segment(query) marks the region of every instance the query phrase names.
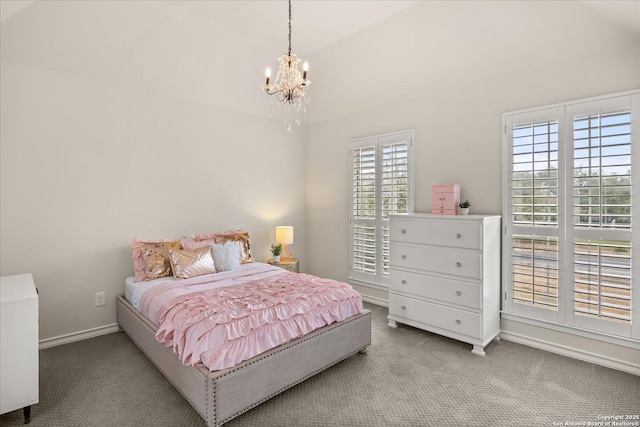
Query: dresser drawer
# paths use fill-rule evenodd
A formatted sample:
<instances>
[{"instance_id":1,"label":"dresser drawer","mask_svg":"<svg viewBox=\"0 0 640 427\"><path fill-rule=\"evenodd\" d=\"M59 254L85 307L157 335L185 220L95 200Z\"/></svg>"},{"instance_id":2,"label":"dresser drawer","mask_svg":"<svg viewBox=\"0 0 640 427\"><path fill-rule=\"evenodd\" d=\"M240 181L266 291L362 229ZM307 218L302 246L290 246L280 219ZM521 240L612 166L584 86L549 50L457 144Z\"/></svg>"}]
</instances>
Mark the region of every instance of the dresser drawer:
<instances>
[{"instance_id":1,"label":"dresser drawer","mask_svg":"<svg viewBox=\"0 0 640 427\"><path fill-rule=\"evenodd\" d=\"M480 285L472 283L415 273L399 270L391 269L390 276L390 291L393 292L410 294L421 297L443 301L443 302L462 306L473 309L481 309L482 294Z\"/></svg>"},{"instance_id":2,"label":"dresser drawer","mask_svg":"<svg viewBox=\"0 0 640 427\"><path fill-rule=\"evenodd\" d=\"M393 241L413 243L426 243L430 245L435 245L455 247L459 248L478 249L482 249L482 229L479 223L440 220L438 221L416 221L393 218L393 225L390 229L390 240Z\"/></svg>"},{"instance_id":3,"label":"dresser drawer","mask_svg":"<svg viewBox=\"0 0 640 427\"><path fill-rule=\"evenodd\" d=\"M403 318L444 329L461 334L476 338L482 338L482 322L481 315L475 313L427 302L395 294L390 292L389 299L389 313L396 317Z\"/></svg>"},{"instance_id":4,"label":"dresser drawer","mask_svg":"<svg viewBox=\"0 0 640 427\"><path fill-rule=\"evenodd\" d=\"M391 243L389 257L391 266L395 267L416 269L477 279L482 279L482 257L480 253L469 253L452 251L420 246L413 246Z\"/></svg>"}]
</instances>

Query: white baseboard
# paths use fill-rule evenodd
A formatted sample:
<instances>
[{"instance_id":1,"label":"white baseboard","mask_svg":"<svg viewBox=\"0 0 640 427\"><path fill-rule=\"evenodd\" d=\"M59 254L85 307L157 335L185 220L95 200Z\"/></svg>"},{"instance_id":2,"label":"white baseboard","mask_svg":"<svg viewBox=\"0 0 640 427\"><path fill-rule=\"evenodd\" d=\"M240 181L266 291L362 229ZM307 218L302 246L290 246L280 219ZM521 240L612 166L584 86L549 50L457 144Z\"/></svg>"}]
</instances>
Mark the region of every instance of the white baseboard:
<instances>
[{"instance_id":1,"label":"white baseboard","mask_svg":"<svg viewBox=\"0 0 640 427\"><path fill-rule=\"evenodd\" d=\"M380 306L388 307L388 301L383 299L370 296L362 295L362 297L363 301L371 303Z\"/></svg>"},{"instance_id":2,"label":"white baseboard","mask_svg":"<svg viewBox=\"0 0 640 427\"><path fill-rule=\"evenodd\" d=\"M120 329L116 323L111 325L107 325L91 329L77 332L56 337L45 339L39 341L39 348L40 350L74 342L107 334L116 332Z\"/></svg>"},{"instance_id":3,"label":"white baseboard","mask_svg":"<svg viewBox=\"0 0 640 427\"><path fill-rule=\"evenodd\" d=\"M506 340L536 348L584 361L607 367L636 375L640 375L640 365L607 357L602 355L584 351L568 347L555 343L530 337L515 333L506 331L500 332L500 338Z\"/></svg>"}]
</instances>

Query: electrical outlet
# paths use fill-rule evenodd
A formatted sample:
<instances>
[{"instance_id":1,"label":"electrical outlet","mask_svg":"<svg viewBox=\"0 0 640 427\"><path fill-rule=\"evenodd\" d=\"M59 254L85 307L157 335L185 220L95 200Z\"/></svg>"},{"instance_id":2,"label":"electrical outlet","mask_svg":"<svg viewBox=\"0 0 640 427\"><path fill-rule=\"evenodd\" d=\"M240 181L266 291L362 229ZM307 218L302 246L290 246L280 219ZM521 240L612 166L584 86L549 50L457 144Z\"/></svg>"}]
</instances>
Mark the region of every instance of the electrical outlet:
<instances>
[{"instance_id":1,"label":"electrical outlet","mask_svg":"<svg viewBox=\"0 0 640 427\"><path fill-rule=\"evenodd\" d=\"M106 304L106 293L103 291L95 294L95 306L102 306Z\"/></svg>"}]
</instances>

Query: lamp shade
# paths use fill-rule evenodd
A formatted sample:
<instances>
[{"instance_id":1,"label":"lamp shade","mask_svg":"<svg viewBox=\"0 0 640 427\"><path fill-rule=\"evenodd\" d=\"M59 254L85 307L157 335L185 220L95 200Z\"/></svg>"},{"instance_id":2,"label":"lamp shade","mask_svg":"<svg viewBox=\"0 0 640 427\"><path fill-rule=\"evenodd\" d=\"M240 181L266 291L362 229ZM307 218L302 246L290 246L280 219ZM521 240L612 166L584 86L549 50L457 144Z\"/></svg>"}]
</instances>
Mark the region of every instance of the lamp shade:
<instances>
[{"instance_id":1,"label":"lamp shade","mask_svg":"<svg viewBox=\"0 0 640 427\"><path fill-rule=\"evenodd\" d=\"M276 226L276 243L279 244L285 244L285 245L294 243L294 231L292 226Z\"/></svg>"}]
</instances>

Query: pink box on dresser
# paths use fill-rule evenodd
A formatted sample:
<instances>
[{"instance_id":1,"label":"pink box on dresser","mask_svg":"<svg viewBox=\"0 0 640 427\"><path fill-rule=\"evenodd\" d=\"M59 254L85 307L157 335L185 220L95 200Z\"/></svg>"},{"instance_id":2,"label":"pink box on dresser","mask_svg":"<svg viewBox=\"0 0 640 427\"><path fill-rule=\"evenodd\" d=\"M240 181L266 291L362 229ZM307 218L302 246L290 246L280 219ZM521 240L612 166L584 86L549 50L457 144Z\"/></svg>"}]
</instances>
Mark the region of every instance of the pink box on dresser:
<instances>
[{"instance_id":1,"label":"pink box on dresser","mask_svg":"<svg viewBox=\"0 0 640 427\"><path fill-rule=\"evenodd\" d=\"M458 214L458 209L460 201L460 185L454 184L449 184L447 185L436 185L432 186L432 214L450 215L454 215Z\"/></svg>"}]
</instances>

